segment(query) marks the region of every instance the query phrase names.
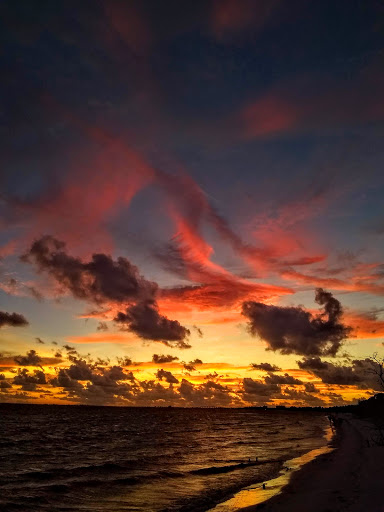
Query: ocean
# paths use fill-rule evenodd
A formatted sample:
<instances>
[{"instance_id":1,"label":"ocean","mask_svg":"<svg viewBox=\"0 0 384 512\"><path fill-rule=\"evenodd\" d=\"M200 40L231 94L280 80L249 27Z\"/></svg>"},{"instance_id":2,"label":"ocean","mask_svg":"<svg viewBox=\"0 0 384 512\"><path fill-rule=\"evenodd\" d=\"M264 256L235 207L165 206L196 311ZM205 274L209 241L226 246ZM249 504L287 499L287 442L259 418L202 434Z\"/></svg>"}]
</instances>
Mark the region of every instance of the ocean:
<instances>
[{"instance_id":1,"label":"ocean","mask_svg":"<svg viewBox=\"0 0 384 512\"><path fill-rule=\"evenodd\" d=\"M327 418L325 412L292 410L230 409L127 408L75 406L53 406L0 404L0 510L4 512L13 511L53 511L205 512L210 510L248 486L275 478L288 460L326 445Z\"/></svg>"}]
</instances>

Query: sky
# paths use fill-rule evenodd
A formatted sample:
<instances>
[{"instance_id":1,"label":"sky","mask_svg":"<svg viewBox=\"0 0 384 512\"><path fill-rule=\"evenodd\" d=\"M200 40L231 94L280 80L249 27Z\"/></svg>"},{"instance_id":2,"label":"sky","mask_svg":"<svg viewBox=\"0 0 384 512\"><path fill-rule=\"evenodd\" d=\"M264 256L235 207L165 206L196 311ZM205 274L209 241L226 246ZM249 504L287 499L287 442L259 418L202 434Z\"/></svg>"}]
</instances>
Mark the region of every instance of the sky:
<instances>
[{"instance_id":1,"label":"sky","mask_svg":"<svg viewBox=\"0 0 384 512\"><path fill-rule=\"evenodd\" d=\"M0 60L2 69L0 123L2 145L0 173L0 402L164 406L326 406L353 403L382 389L372 371L372 355L384 356L384 218L383 214L384 56L384 5L376 0L355 1L209 0L191 2L146 0L20 1L3 0L0 6Z\"/></svg>"}]
</instances>

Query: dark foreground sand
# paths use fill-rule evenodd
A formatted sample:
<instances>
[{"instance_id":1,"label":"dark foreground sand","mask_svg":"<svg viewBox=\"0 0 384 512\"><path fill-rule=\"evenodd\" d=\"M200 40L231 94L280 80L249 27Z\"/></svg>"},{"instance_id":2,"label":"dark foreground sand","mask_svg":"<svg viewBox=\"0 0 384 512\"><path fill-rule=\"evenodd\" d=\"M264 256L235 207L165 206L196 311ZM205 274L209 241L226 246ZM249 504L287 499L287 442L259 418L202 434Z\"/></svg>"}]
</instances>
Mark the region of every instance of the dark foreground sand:
<instances>
[{"instance_id":1,"label":"dark foreground sand","mask_svg":"<svg viewBox=\"0 0 384 512\"><path fill-rule=\"evenodd\" d=\"M336 449L313 460L293 474L288 484L283 488L282 492L265 502L260 504L239 509L243 512L339 512L384 512L384 447L378 445L373 442L378 435L373 424L354 418L350 415L339 415L342 419L336 441Z\"/></svg>"}]
</instances>

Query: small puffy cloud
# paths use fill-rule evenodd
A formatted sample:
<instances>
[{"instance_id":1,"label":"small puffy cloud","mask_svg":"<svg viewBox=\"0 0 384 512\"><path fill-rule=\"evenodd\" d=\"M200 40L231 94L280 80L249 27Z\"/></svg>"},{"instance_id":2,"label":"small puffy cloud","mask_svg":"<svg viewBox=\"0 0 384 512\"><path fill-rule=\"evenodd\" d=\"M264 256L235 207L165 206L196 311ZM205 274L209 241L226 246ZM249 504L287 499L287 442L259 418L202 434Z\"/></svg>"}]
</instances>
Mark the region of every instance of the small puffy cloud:
<instances>
[{"instance_id":1,"label":"small puffy cloud","mask_svg":"<svg viewBox=\"0 0 384 512\"><path fill-rule=\"evenodd\" d=\"M179 383L178 379L175 377L174 376L171 372L161 369L157 371L156 374L157 379L161 380L165 379L164 380L170 384L175 384Z\"/></svg>"},{"instance_id":2,"label":"small puffy cloud","mask_svg":"<svg viewBox=\"0 0 384 512\"><path fill-rule=\"evenodd\" d=\"M154 364L159 364L170 363L178 360L179 358L176 356L160 354L153 354L152 358L152 362L156 363Z\"/></svg>"},{"instance_id":3,"label":"small puffy cloud","mask_svg":"<svg viewBox=\"0 0 384 512\"><path fill-rule=\"evenodd\" d=\"M14 357L14 360L18 365L23 366L41 366L42 362L42 358L38 355L34 349L32 349L24 356L21 355Z\"/></svg>"},{"instance_id":4,"label":"small puffy cloud","mask_svg":"<svg viewBox=\"0 0 384 512\"><path fill-rule=\"evenodd\" d=\"M251 367L256 370L260 370L268 372L274 372L282 370L277 366L269 363L251 363Z\"/></svg>"},{"instance_id":5,"label":"small puffy cloud","mask_svg":"<svg viewBox=\"0 0 384 512\"><path fill-rule=\"evenodd\" d=\"M104 331L102 332L108 331L108 326L106 322L102 321L100 321L97 327L97 331Z\"/></svg>"},{"instance_id":6,"label":"small puffy cloud","mask_svg":"<svg viewBox=\"0 0 384 512\"><path fill-rule=\"evenodd\" d=\"M29 324L25 317L18 313L14 313L16 312L11 313L0 311L0 328L4 326L19 327L21 327L29 325Z\"/></svg>"},{"instance_id":7,"label":"small puffy cloud","mask_svg":"<svg viewBox=\"0 0 384 512\"><path fill-rule=\"evenodd\" d=\"M156 303L152 301L144 301L128 307L125 313L119 312L114 319L116 323L121 324L129 330L133 332L143 339L157 341L161 342L168 346L171 346L183 349L190 348L190 346L186 341L190 334L190 331L175 320L171 320L160 314Z\"/></svg>"},{"instance_id":8,"label":"small puffy cloud","mask_svg":"<svg viewBox=\"0 0 384 512\"><path fill-rule=\"evenodd\" d=\"M280 384L297 385L303 385L303 382L298 379L295 378L286 373L284 375L270 374L264 378L266 384L277 384L282 385Z\"/></svg>"},{"instance_id":9,"label":"small puffy cloud","mask_svg":"<svg viewBox=\"0 0 384 512\"><path fill-rule=\"evenodd\" d=\"M305 391L308 393L316 393L320 391L316 388L316 387L312 382L306 382L304 385Z\"/></svg>"},{"instance_id":10,"label":"small puffy cloud","mask_svg":"<svg viewBox=\"0 0 384 512\"><path fill-rule=\"evenodd\" d=\"M196 366L203 364L203 361L197 358L195 360L188 362L190 363L184 362L183 361L183 365L184 369L190 372L196 370Z\"/></svg>"},{"instance_id":11,"label":"small puffy cloud","mask_svg":"<svg viewBox=\"0 0 384 512\"><path fill-rule=\"evenodd\" d=\"M13 380L13 384L20 385L24 391L35 391L38 384L47 384L45 373L40 370L34 370L33 374L29 373L27 369L23 368L25 369L20 370Z\"/></svg>"},{"instance_id":12,"label":"small puffy cloud","mask_svg":"<svg viewBox=\"0 0 384 512\"><path fill-rule=\"evenodd\" d=\"M243 303L242 313L249 319L248 327L251 335L257 335L267 343L268 350L279 351L284 354L297 354L309 356L329 355L334 357L344 341L351 333L351 328L340 322L343 312L340 302L329 293L318 287L315 297L316 302L325 309L317 315L313 315L301 307L284 307L268 305L258 302L250 301Z\"/></svg>"},{"instance_id":13,"label":"small puffy cloud","mask_svg":"<svg viewBox=\"0 0 384 512\"><path fill-rule=\"evenodd\" d=\"M120 366L124 367L134 365L132 364L136 364L130 357L124 356L126 357L117 357L117 362L118 362Z\"/></svg>"}]
</instances>

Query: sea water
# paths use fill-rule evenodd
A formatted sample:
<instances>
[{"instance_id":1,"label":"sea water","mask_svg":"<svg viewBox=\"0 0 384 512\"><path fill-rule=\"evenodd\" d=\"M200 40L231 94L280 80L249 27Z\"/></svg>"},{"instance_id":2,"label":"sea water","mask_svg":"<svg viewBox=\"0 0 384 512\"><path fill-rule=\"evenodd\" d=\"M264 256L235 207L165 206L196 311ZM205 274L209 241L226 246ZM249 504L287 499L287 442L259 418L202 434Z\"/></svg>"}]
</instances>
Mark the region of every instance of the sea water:
<instances>
[{"instance_id":1,"label":"sea water","mask_svg":"<svg viewBox=\"0 0 384 512\"><path fill-rule=\"evenodd\" d=\"M245 409L116 408L110 407L15 405L4 404L0 406L0 450L2 462L0 466L0 511L60 511L201 512L215 509L221 503L227 503L225 510L231 510L231 496L260 483L276 478L289 460L325 446L328 421L325 412L317 411Z\"/></svg>"}]
</instances>

